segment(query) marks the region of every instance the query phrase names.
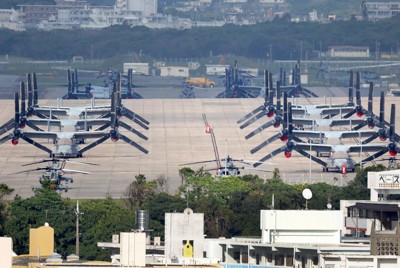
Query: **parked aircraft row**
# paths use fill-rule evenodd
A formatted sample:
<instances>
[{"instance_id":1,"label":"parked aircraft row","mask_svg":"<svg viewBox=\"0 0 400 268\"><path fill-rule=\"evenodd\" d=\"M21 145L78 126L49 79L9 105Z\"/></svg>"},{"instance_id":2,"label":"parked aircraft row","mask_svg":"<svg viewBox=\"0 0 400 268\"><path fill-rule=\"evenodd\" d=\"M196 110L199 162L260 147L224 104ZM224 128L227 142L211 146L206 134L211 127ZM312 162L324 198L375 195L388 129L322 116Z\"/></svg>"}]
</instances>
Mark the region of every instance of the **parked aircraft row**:
<instances>
[{"instance_id":1,"label":"parked aircraft row","mask_svg":"<svg viewBox=\"0 0 400 268\"><path fill-rule=\"evenodd\" d=\"M276 84L275 90L276 102L273 102L272 86L270 82L271 74L265 73L266 81L264 104L258 107L237 121L242 129L263 118L272 118L248 134L244 138L249 139L271 126L278 128L282 126L280 131L251 150L252 154L265 149L266 146L278 139L286 143L281 147L268 153L254 165L255 167L283 152L286 158L291 157L293 150L323 166L323 171L337 171L341 172L354 171L357 165L349 154L354 152L361 153L369 152L374 153L359 162L363 164L372 161L388 152L393 158L400 150L397 144L400 140L400 136L395 133L395 104L391 104L390 122L384 121L385 103L385 93L381 92L380 109L379 115L375 115L373 111L373 83L370 83L367 109L361 104L360 83L360 74L356 72L356 102L353 101L353 72L350 72L349 95L348 102L343 104L303 105L292 105L287 99L287 92L283 93L283 109L281 103L281 93L279 80ZM342 141L347 138L358 139L358 143ZM349 130L332 130L337 126L345 127ZM369 143L378 138L384 143ZM321 155L329 155L328 161L322 159ZM311 155L307 151L317 153L317 157ZM368 130L361 129L368 125ZM390 142L385 142L388 138Z\"/></svg>"}]
</instances>

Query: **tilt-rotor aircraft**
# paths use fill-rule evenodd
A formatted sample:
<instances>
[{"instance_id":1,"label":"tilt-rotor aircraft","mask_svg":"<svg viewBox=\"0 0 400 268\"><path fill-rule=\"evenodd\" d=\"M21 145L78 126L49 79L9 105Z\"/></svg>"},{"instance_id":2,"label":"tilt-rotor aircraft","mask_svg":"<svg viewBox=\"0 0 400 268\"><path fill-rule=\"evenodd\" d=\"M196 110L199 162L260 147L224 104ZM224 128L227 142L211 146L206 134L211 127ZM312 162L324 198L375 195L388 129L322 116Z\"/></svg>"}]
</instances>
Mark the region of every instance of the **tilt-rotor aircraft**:
<instances>
[{"instance_id":1,"label":"tilt-rotor aircraft","mask_svg":"<svg viewBox=\"0 0 400 268\"><path fill-rule=\"evenodd\" d=\"M68 68L67 73L67 94L62 98L67 99L88 99L92 98L101 99L107 99L111 98L113 90L113 85L118 82L121 89L124 84L124 90L121 95L121 98L126 99L141 99L142 97L137 93L133 91L133 70L129 68L127 75L123 75L126 77L126 82L123 82L121 78L122 76L119 72L115 72L112 70L107 71L107 78L104 82L104 86L91 85L91 83L83 84L79 84L78 77L78 73L76 68L72 73ZM84 90L79 88L84 85Z\"/></svg>"},{"instance_id":2,"label":"tilt-rotor aircraft","mask_svg":"<svg viewBox=\"0 0 400 268\"><path fill-rule=\"evenodd\" d=\"M48 109L44 108L38 108L38 106L29 106L26 112L25 99L21 99L21 112L19 108L19 94L15 92L15 114L13 122L13 132L0 138L0 145L10 139L13 145L17 145L20 138L42 150L50 154L51 157L81 157L82 153L102 143L110 137L113 142L121 139L143 152L147 154L149 152L134 141L120 133L118 129L119 126L123 127L136 134L141 138L145 140L148 138L130 126L118 119L118 107L123 115L127 114L131 115L128 109L121 109L122 105L118 92L114 92L111 102L110 108L100 108L106 109L105 114L96 124L102 125L95 131L88 131L88 127L91 123L83 121L66 119L62 120L53 117L52 112L52 108ZM71 131L62 130L58 131L45 131L33 124L39 122L43 123L47 120L47 125L53 125L57 123L61 126L71 126L71 121L78 125L83 123L85 128L79 127L80 131L75 130ZM54 144L52 149L51 149L34 140L36 139L52 139ZM80 149L78 145L82 143L87 139L95 139L99 139ZM30 111L34 112L31 114L39 114L44 118L36 119L26 118ZM5 127L0 129L3 133L12 130L8 121ZM31 128L37 131L22 131L26 124L33 127ZM21 81L21 91L24 97L25 88L24 83ZM141 122L142 126L147 124ZM38 112L39 109L42 111Z\"/></svg>"},{"instance_id":3,"label":"tilt-rotor aircraft","mask_svg":"<svg viewBox=\"0 0 400 268\"><path fill-rule=\"evenodd\" d=\"M294 115L307 116L311 114L317 114L323 116L326 118L330 118L337 115L345 115L342 117L347 118L356 113L360 116L362 116L361 98L360 89L360 82L359 73L357 73L356 94L357 103L354 103L353 98L353 72L350 72L349 92L348 103L338 104L303 105L296 105L292 106L292 111ZM237 121L238 124L243 124L239 127L242 129L245 128L256 121L265 116L271 118L278 114L280 109L280 98L282 90L281 82L277 83L274 93L272 82L272 74L265 70L264 76L265 84L265 90L264 103ZM260 128L261 130L269 126L269 124ZM274 105L274 94L277 99ZM284 89L283 92L287 92ZM280 111L280 117L282 112ZM279 121L279 115L277 119Z\"/></svg>"},{"instance_id":4,"label":"tilt-rotor aircraft","mask_svg":"<svg viewBox=\"0 0 400 268\"><path fill-rule=\"evenodd\" d=\"M370 162L388 152L392 157L397 155L400 149L396 143L400 141L395 134L395 104L392 104L391 108L390 125L390 143L372 144L355 144L351 145L345 144L321 144L305 143L293 133L293 126L291 112L291 105L289 102L288 107L289 112L288 125L288 135L285 145L275 150L261 159L252 166L256 167L262 164L262 162L266 161L282 152L283 152L286 158L291 158L293 150L323 166L323 171L341 171L342 173L346 173L346 171L354 171L357 163L351 157L341 158L335 158L335 154L340 153L348 154L351 153L374 152L374 154L359 162L364 163ZM324 161L307 153L306 151L325 152L332 152L332 157L327 160L329 161Z\"/></svg>"}]
</instances>

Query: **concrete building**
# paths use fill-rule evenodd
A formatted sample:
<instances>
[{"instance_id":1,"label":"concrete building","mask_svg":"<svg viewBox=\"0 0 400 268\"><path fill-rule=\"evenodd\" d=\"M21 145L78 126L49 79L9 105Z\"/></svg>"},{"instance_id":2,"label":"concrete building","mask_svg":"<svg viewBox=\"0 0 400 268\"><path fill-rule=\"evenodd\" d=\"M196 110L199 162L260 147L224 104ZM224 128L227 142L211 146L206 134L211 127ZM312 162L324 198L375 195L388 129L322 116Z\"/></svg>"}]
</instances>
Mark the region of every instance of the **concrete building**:
<instances>
[{"instance_id":1,"label":"concrete building","mask_svg":"<svg viewBox=\"0 0 400 268\"><path fill-rule=\"evenodd\" d=\"M149 64L147 63L124 63L123 66L123 73L127 74L129 69L132 69L135 75L136 74L145 75L149 75Z\"/></svg>"},{"instance_id":2,"label":"concrete building","mask_svg":"<svg viewBox=\"0 0 400 268\"><path fill-rule=\"evenodd\" d=\"M120 264L125 266L142 267L146 265L145 259L146 249L145 244L146 246L146 234L143 232L133 232L129 233L120 233Z\"/></svg>"},{"instance_id":3,"label":"concrete building","mask_svg":"<svg viewBox=\"0 0 400 268\"><path fill-rule=\"evenodd\" d=\"M179 77L189 77L189 67L181 66L161 66L160 68L161 74L160 72L160 76L164 76Z\"/></svg>"},{"instance_id":4,"label":"concrete building","mask_svg":"<svg viewBox=\"0 0 400 268\"><path fill-rule=\"evenodd\" d=\"M54 229L51 227L46 223L45 226L42 226L38 228L31 228L29 232L29 255L32 256L48 256L53 253L54 253Z\"/></svg>"},{"instance_id":5,"label":"concrete building","mask_svg":"<svg viewBox=\"0 0 400 268\"><path fill-rule=\"evenodd\" d=\"M172 260L186 258L203 258L204 242L204 213L194 213L190 208L186 208L183 213L165 213L165 258Z\"/></svg>"},{"instance_id":6,"label":"concrete building","mask_svg":"<svg viewBox=\"0 0 400 268\"><path fill-rule=\"evenodd\" d=\"M206 74L209 75L225 75L225 70L231 66L229 65L206 65Z\"/></svg>"},{"instance_id":7,"label":"concrete building","mask_svg":"<svg viewBox=\"0 0 400 268\"><path fill-rule=\"evenodd\" d=\"M0 263L2 268L11 268L12 266L12 258L13 254L12 247L13 246L12 242L12 238L8 237L0 237Z\"/></svg>"},{"instance_id":8,"label":"concrete building","mask_svg":"<svg viewBox=\"0 0 400 268\"><path fill-rule=\"evenodd\" d=\"M158 13L157 12L158 1L156 0L116 0L116 7L120 9L125 11L129 11L140 12L143 17L153 16Z\"/></svg>"},{"instance_id":9,"label":"concrete building","mask_svg":"<svg viewBox=\"0 0 400 268\"><path fill-rule=\"evenodd\" d=\"M308 210L304 211L296 210L287 210L283 211L275 210L261 210L261 221L260 225L261 231L262 243L298 243L309 244L313 243L320 244L339 244L342 225L341 211L316 211ZM296 218L296 222L292 220ZM317 221L314 219L320 219Z\"/></svg>"},{"instance_id":10,"label":"concrete building","mask_svg":"<svg viewBox=\"0 0 400 268\"><path fill-rule=\"evenodd\" d=\"M370 51L368 47L352 46L330 46L332 47L328 47L328 56L334 58L369 58L370 56Z\"/></svg>"},{"instance_id":11,"label":"concrete building","mask_svg":"<svg viewBox=\"0 0 400 268\"><path fill-rule=\"evenodd\" d=\"M372 20L376 21L374 20L386 19L394 16L398 16L400 13L400 2L368 2L364 1L361 6L363 18L365 19Z\"/></svg>"},{"instance_id":12,"label":"concrete building","mask_svg":"<svg viewBox=\"0 0 400 268\"><path fill-rule=\"evenodd\" d=\"M285 3L285 0L258 0L261 2L259 3L268 4L281 4Z\"/></svg>"}]
</instances>

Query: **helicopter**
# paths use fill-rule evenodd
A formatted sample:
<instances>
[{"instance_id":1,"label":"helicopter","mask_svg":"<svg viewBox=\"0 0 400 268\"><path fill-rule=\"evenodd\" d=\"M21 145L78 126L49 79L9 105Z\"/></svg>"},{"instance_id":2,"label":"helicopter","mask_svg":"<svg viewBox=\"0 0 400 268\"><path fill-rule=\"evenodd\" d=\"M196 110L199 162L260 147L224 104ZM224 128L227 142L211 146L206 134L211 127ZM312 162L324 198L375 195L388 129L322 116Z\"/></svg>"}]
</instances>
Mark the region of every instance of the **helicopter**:
<instances>
[{"instance_id":1,"label":"helicopter","mask_svg":"<svg viewBox=\"0 0 400 268\"><path fill-rule=\"evenodd\" d=\"M66 163L72 163L84 165L98 165L96 164L88 163L71 161L64 158L51 158L49 159L45 159L38 161L22 165L22 166L26 166L38 164L43 163L48 163L47 167L39 167L14 173L15 174L25 173L39 171L44 171L44 173L39 176L39 180L40 186L32 186L32 191L34 191L43 188L49 189L62 192L68 192L68 184L74 182L73 178L69 176L65 176L66 173L85 174L91 174L88 172L78 170L66 169L65 167Z\"/></svg>"},{"instance_id":2,"label":"helicopter","mask_svg":"<svg viewBox=\"0 0 400 268\"><path fill-rule=\"evenodd\" d=\"M205 114L203 112L203 120L205 124L206 130L205 132L211 135L211 138L213 146L215 156L215 160L210 160L200 161L182 164L180 166L196 164L209 163L215 162L217 166L216 168L205 169L208 171L216 170L216 176L237 176L241 174L240 169L250 169L271 172L270 170L253 168L251 167L247 168L244 166L239 167L234 164L236 162L247 165L251 165L251 163L255 163L259 161L254 161L241 159L237 159L233 158L228 155L224 158L220 158L214 132L212 127L208 122ZM262 162L268 164L273 164L268 162Z\"/></svg>"}]
</instances>

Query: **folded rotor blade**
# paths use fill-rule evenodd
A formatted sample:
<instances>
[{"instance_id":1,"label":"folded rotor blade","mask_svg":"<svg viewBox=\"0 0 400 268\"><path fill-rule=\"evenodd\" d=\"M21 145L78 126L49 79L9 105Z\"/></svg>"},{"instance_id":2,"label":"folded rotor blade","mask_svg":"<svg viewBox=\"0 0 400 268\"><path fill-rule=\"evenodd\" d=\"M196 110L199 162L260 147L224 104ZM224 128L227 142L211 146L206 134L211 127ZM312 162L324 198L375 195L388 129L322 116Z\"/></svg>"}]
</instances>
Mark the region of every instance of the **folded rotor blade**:
<instances>
[{"instance_id":1,"label":"folded rotor blade","mask_svg":"<svg viewBox=\"0 0 400 268\"><path fill-rule=\"evenodd\" d=\"M35 125L31 122L30 122L28 118L28 121L26 123L28 126L36 131L45 131Z\"/></svg>"},{"instance_id":2,"label":"folded rotor blade","mask_svg":"<svg viewBox=\"0 0 400 268\"><path fill-rule=\"evenodd\" d=\"M0 140L0 144L2 144L7 141L13 138L14 134L12 133L8 134L8 135L1 138Z\"/></svg>"},{"instance_id":3,"label":"folded rotor blade","mask_svg":"<svg viewBox=\"0 0 400 268\"><path fill-rule=\"evenodd\" d=\"M248 126L256 121L266 114L266 112L263 108L263 110L250 119L246 122L240 126L240 129L242 129Z\"/></svg>"},{"instance_id":4,"label":"folded rotor blade","mask_svg":"<svg viewBox=\"0 0 400 268\"><path fill-rule=\"evenodd\" d=\"M150 122L141 116L130 110L124 107L123 112L126 113L127 113L143 122L144 124L149 125L150 123Z\"/></svg>"},{"instance_id":5,"label":"folded rotor blade","mask_svg":"<svg viewBox=\"0 0 400 268\"><path fill-rule=\"evenodd\" d=\"M316 157L311 155L307 152L303 150L299 149L295 147L296 148L292 149L296 151L305 157L310 159L319 164L325 167L326 165L327 167L327 163L324 161Z\"/></svg>"},{"instance_id":6,"label":"folded rotor blade","mask_svg":"<svg viewBox=\"0 0 400 268\"><path fill-rule=\"evenodd\" d=\"M378 132L374 134L370 136L370 137L363 141L362 142L361 144L367 144L374 140L375 139L379 137L379 133Z\"/></svg>"},{"instance_id":7,"label":"folded rotor blade","mask_svg":"<svg viewBox=\"0 0 400 268\"><path fill-rule=\"evenodd\" d=\"M138 144L127 137L119 133L118 134L118 135L122 140L131 145L135 147L139 150L146 154L148 154L148 150L147 150Z\"/></svg>"},{"instance_id":8,"label":"folded rotor blade","mask_svg":"<svg viewBox=\"0 0 400 268\"><path fill-rule=\"evenodd\" d=\"M124 107L122 114L124 116L131 120L143 128L147 130L150 128L147 126L149 123L149 122L136 114L132 112L129 113Z\"/></svg>"},{"instance_id":9,"label":"folded rotor blade","mask_svg":"<svg viewBox=\"0 0 400 268\"><path fill-rule=\"evenodd\" d=\"M262 105L256 108L252 111L247 114L236 122L239 124L243 122L256 114L264 109L264 105Z\"/></svg>"},{"instance_id":10,"label":"folded rotor blade","mask_svg":"<svg viewBox=\"0 0 400 268\"><path fill-rule=\"evenodd\" d=\"M22 139L38 148L50 154L52 154L52 150L51 150L48 148L39 143L38 143L32 139L26 136L22 133L21 136Z\"/></svg>"},{"instance_id":11,"label":"folded rotor blade","mask_svg":"<svg viewBox=\"0 0 400 268\"><path fill-rule=\"evenodd\" d=\"M148 137L147 137L135 129L124 122L119 120L117 124L122 127L135 134L141 138L145 140L148 140Z\"/></svg>"},{"instance_id":12,"label":"folded rotor blade","mask_svg":"<svg viewBox=\"0 0 400 268\"><path fill-rule=\"evenodd\" d=\"M366 163L372 161L377 158L381 156L390 150L387 148L382 149L384 150L379 151L376 153L368 157L361 161L364 163Z\"/></svg>"},{"instance_id":13,"label":"folded rotor blade","mask_svg":"<svg viewBox=\"0 0 400 268\"><path fill-rule=\"evenodd\" d=\"M275 123L275 120L270 120L272 121L269 121L258 128L251 132L247 135L246 134L245 139L248 139L259 133L265 129L271 126Z\"/></svg>"},{"instance_id":14,"label":"folded rotor blade","mask_svg":"<svg viewBox=\"0 0 400 268\"><path fill-rule=\"evenodd\" d=\"M254 148L250 151L252 155L253 154L257 152L264 147L274 141L281 137L283 135L280 133L278 133L276 134L260 144Z\"/></svg>"},{"instance_id":15,"label":"folded rotor blade","mask_svg":"<svg viewBox=\"0 0 400 268\"><path fill-rule=\"evenodd\" d=\"M1 126L0 127L0 135L1 135L6 132L10 130L14 129L14 118L11 119Z\"/></svg>"},{"instance_id":16,"label":"folded rotor blade","mask_svg":"<svg viewBox=\"0 0 400 268\"><path fill-rule=\"evenodd\" d=\"M91 143L83 148L79 150L79 154L81 155L85 152L102 143L108 139L112 135L108 134L103 137Z\"/></svg>"},{"instance_id":17,"label":"folded rotor blade","mask_svg":"<svg viewBox=\"0 0 400 268\"><path fill-rule=\"evenodd\" d=\"M367 125L367 121L364 122L358 125L351 129L354 130L358 130L362 128Z\"/></svg>"},{"instance_id":18,"label":"folded rotor blade","mask_svg":"<svg viewBox=\"0 0 400 268\"><path fill-rule=\"evenodd\" d=\"M284 151L285 151L286 147L286 146L287 145L283 146L275 150L261 159L260 159L258 163L253 164L253 167L256 167L260 165L264 162L280 153Z\"/></svg>"}]
</instances>

